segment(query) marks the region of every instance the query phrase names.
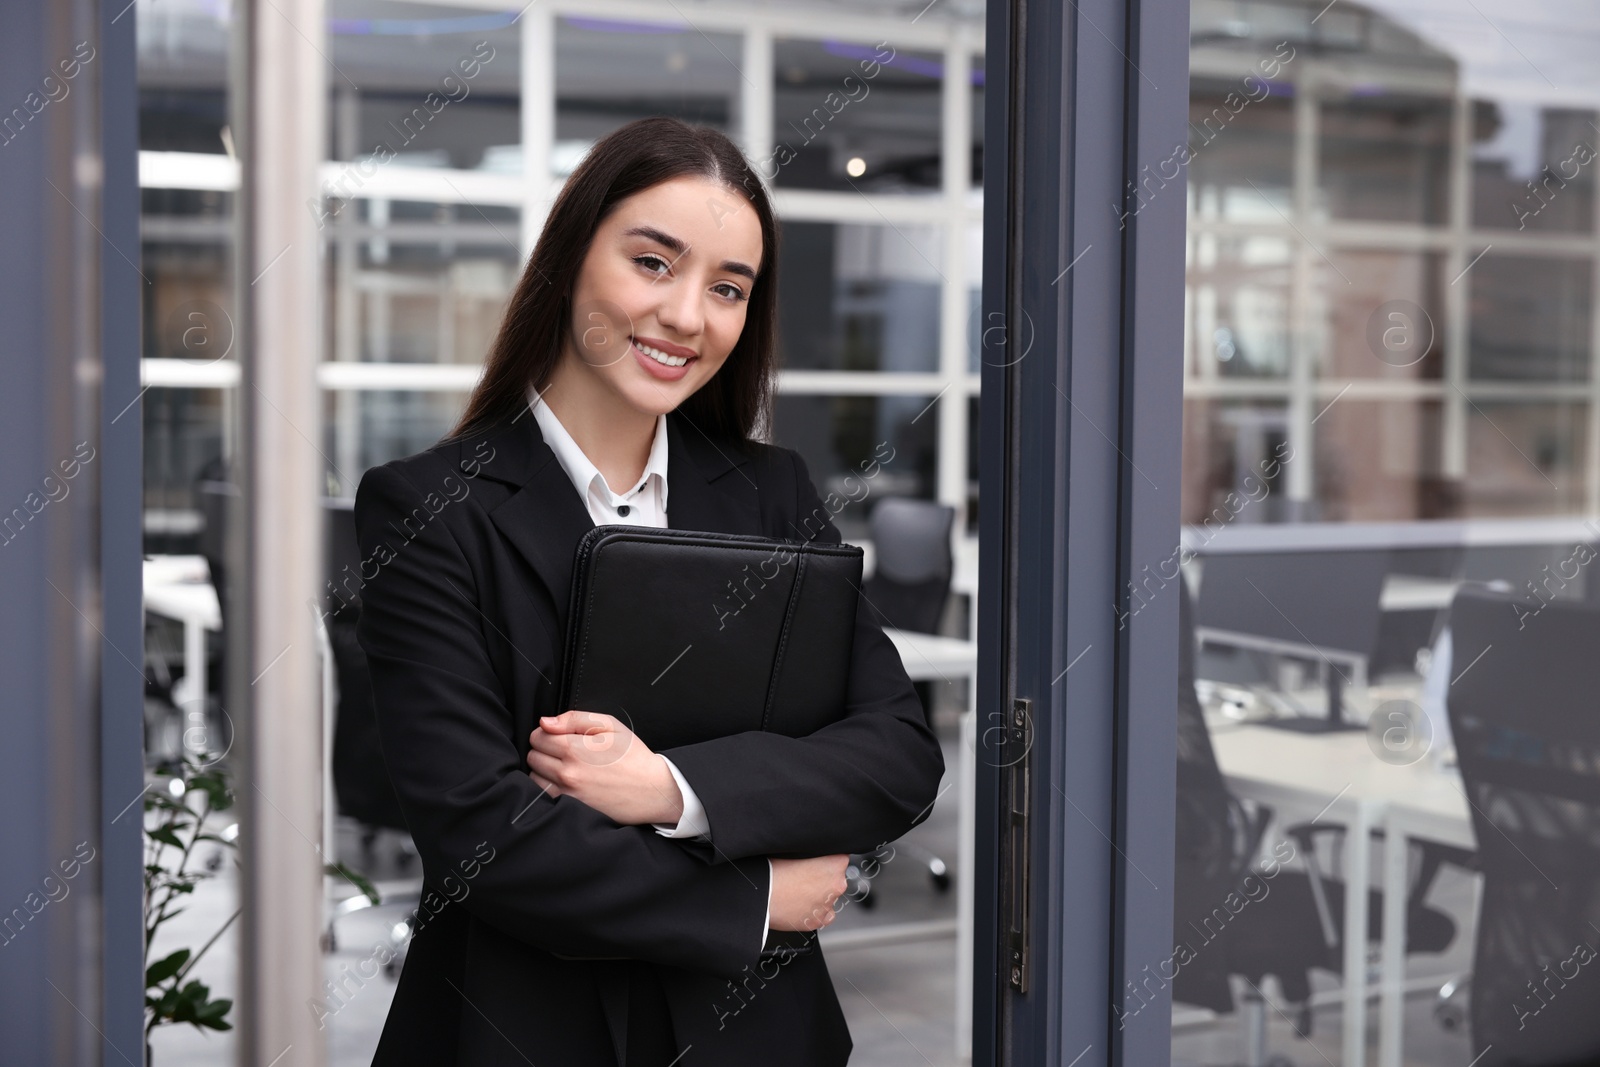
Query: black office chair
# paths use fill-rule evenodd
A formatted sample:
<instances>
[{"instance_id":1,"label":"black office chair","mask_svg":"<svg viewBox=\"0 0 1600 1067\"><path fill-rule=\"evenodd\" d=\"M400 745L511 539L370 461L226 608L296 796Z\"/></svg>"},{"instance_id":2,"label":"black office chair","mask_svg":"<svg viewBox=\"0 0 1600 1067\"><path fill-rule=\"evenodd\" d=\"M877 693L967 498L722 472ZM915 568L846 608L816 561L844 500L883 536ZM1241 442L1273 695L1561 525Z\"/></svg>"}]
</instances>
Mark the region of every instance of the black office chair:
<instances>
[{"instance_id":1,"label":"black office chair","mask_svg":"<svg viewBox=\"0 0 1600 1067\"><path fill-rule=\"evenodd\" d=\"M1556 601L1543 606L1535 617L1519 618L1516 596L1463 588L1450 607L1454 662L1474 665L1451 687L1446 707L1471 810L1483 877L1468 1014L1476 1067L1570 1067L1600 1063L1600 1013L1594 1009L1600 984L1600 761L1600 607Z\"/></svg>"},{"instance_id":2,"label":"black office chair","mask_svg":"<svg viewBox=\"0 0 1600 1067\"><path fill-rule=\"evenodd\" d=\"M1260 984L1268 973L1276 977L1286 1000L1298 1007L1295 1029L1302 1038L1311 1034L1310 971L1315 968L1342 974L1344 883L1323 873L1315 851L1317 837L1343 834L1343 826L1306 824L1288 829L1305 870L1280 870L1268 880L1255 864L1273 811L1264 805L1248 807L1229 791L1218 765L1195 688L1195 642L1192 604L1185 582L1178 583L1180 621L1174 939L1191 947L1190 959L1181 963L1172 981L1173 1000L1227 1014L1235 1007L1230 975L1247 979L1242 1020L1246 1067L1264 1065L1266 1012ZM1449 916L1423 903L1438 870L1452 850L1417 847L1422 856L1408 896L1406 952L1441 952L1454 940L1455 926ZM1366 939L1381 937L1382 895L1372 890ZM1230 895L1245 902L1236 912L1224 905ZM1253 876L1265 893L1245 881ZM1347 979L1365 982L1365 974Z\"/></svg>"},{"instance_id":3,"label":"black office chair","mask_svg":"<svg viewBox=\"0 0 1600 1067\"><path fill-rule=\"evenodd\" d=\"M200 552L206 562L211 582L216 594L223 626L219 631L209 631L205 634L209 693L203 694L211 748L217 751L230 751L232 742L232 719L221 711L227 702L230 660L227 627L230 599L230 590L225 562L229 514L240 491L232 481L227 462L219 456L207 463L200 471L194 484L195 496L202 518L198 541Z\"/></svg>"},{"instance_id":4,"label":"black office chair","mask_svg":"<svg viewBox=\"0 0 1600 1067\"><path fill-rule=\"evenodd\" d=\"M375 844L384 831L394 831L397 838L392 864L403 875L415 865L418 857L380 751L374 697L366 657L356 635L361 603L354 581L345 580L360 569L352 512L347 502L332 502L324 509L327 522L326 559L338 595L330 595L322 607L330 613L323 616L335 692L331 769L338 815L356 822L362 854L362 872L371 875L392 860L378 857ZM367 897L357 894L342 901L330 912L324 935L325 950L332 951L337 947L336 921L371 904ZM416 878L416 892L384 896L383 906L420 904L421 878Z\"/></svg>"},{"instance_id":5,"label":"black office chair","mask_svg":"<svg viewBox=\"0 0 1600 1067\"><path fill-rule=\"evenodd\" d=\"M905 498L884 498L874 508L869 519L875 555L874 573L864 581L864 599L875 620L886 628L937 634L949 594L953 572L951 535L956 509L947 505ZM895 849L912 855L927 868L931 882L940 893L948 890L952 881L945 860L913 842L899 842ZM847 870L850 895L865 908L873 907L872 880L865 855L854 855ZM928 722L932 723L932 682L913 682Z\"/></svg>"},{"instance_id":6,"label":"black office chair","mask_svg":"<svg viewBox=\"0 0 1600 1067\"><path fill-rule=\"evenodd\" d=\"M381 759L371 681L367 671L367 661L356 635L359 607L353 604L325 619L332 656L337 693L332 758L333 780L339 814L355 820L361 827L361 844L367 869L375 867L374 843L381 830L407 831L396 794ZM403 852L396 860L403 869L416 859L415 851Z\"/></svg>"},{"instance_id":7,"label":"black office chair","mask_svg":"<svg viewBox=\"0 0 1600 1067\"><path fill-rule=\"evenodd\" d=\"M951 533L956 512L953 507L928 501L903 498L880 499L869 519L875 554L874 573L864 581L869 607L882 626L923 633L937 634L950 589L953 571Z\"/></svg>"}]
</instances>

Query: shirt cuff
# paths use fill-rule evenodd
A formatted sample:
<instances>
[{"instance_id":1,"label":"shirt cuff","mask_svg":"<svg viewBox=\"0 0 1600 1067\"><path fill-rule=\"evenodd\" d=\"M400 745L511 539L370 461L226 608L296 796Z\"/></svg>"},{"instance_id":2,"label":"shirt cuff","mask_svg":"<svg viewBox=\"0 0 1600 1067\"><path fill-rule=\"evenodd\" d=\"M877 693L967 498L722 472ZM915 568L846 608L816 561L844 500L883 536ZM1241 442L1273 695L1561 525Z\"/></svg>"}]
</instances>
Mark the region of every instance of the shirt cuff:
<instances>
[{"instance_id":1,"label":"shirt cuff","mask_svg":"<svg viewBox=\"0 0 1600 1067\"><path fill-rule=\"evenodd\" d=\"M763 933L762 950L764 951L768 937L770 936L770 909L772 890L772 876L773 870L771 861L769 857L768 861L769 869L769 890L766 916L763 926Z\"/></svg>"},{"instance_id":2,"label":"shirt cuff","mask_svg":"<svg viewBox=\"0 0 1600 1067\"><path fill-rule=\"evenodd\" d=\"M708 819L703 807L696 794L670 759L662 755L663 760L677 785L683 800L683 811L677 824L653 823L653 827L663 836L671 838L695 838L709 835Z\"/></svg>"}]
</instances>

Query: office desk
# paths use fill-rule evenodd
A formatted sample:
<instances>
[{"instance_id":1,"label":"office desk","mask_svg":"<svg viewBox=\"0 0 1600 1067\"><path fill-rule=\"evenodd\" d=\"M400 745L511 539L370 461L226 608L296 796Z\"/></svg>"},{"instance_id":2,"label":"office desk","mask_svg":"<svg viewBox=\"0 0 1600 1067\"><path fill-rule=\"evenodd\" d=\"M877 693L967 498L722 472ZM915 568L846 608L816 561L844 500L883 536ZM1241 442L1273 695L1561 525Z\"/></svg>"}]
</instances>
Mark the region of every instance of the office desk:
<instances>
[{"instance_id":1,"label":"office desk","mask_svg":"<svg viewBox=\"0 0 1600 1067\"><path fill-rule=\"evenodd\" d=\"M1318 822L1330 816L1347 827L1344 843L1345 895L1344 930L1367 929L1368 888L1375 882L1384 892L1383 936L1380 945L1379 1067L1400 1067L1402 1043L1407 845L1414 838L1474 848L1469 806L1456 772L1438 770L1430 755L1409 766L1396 766L1378 759L1363 732L1308 735L1250 725L1231 725L1213 729L1212 738L1218 761L1232 791L1267 804L1319 809ZM1344 939L1343 1042L1345 1067L1362 1067L1365 1058L1366 984L1365 937ZM1371 833L1381 828L1385 833L1385 847L1379 872L1371 872L1367 850Z\"/></svg>"},{"instance_id":2,"label":"office desk","mask_svg":"<svg viewBox=\"0 0 1600 1067\"><path fill-rule=\"evenodd\" d=\"M894 629L885 629L885 633L896 646L909 677L915 681L974 679L976 668L977 647L974 642L961 639Z\"/></svg>"},{"instance_id":3,"label":"office desk","mask_svg":"<svg viewBox=\"0 0 1600 1067\"><path fill-rule=\"evenodd\" d=\"M972 974L974 953L974 905L972 872L975 864L975 706L977 647L972 641L887 628L885 632L896 646L909 677L915 681L934 680L953 681L964 678L968 681L968 704L960 719L959 763L955 785L958 793L958 857L954 872L957 895L957 929L955 1029L956 1062L970 1063L972 1014ZM895 924L919 927L927 924Z\"/></svg>"},{"instance_id":4,"label":"office desk","mask_svg":"<svg viewBox=\"0 0 1600 1067\"><path fill-rule=\"evenodd\" d=\"M1415 610L1442 610L1448 608L1455 593L1463 583L1455 579L1417 576L1401 574L1388 574L1385 579L1380 600L1380 610L1385 612Z\"/></svg>"},{"instance_id":5,"label":"office desk","mask_svg":"<svg viewBox=\"0 0 1600 1067\"><path fill-rule=\"evenodd\" d=\"M143 606L146 611L181 622L184 628L184 672L182 695L174 698L184 716L183 746L187 754L202 755L206 727L204 707L207 684L205 634L207 630L220 631L222 623L220 606L204 556L158 555L143 559Z\"/></svg>"}]
</instances>

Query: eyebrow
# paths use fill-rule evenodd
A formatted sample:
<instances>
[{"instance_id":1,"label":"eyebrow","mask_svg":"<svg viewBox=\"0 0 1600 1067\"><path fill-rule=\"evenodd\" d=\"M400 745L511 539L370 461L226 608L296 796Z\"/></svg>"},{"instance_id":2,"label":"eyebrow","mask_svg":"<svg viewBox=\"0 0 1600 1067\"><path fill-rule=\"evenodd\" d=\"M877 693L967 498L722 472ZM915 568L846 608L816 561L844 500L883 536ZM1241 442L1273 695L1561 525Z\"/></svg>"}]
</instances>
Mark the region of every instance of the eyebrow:
<instances>
[{"instance_id":1,"label":"eyebrow","mask_svg":"<svg viewBox=\"0 0 1600 1067\"><path fill-rule=\"evenodd\" d=\"M688 253L689 247L683 241L652 226L640 225L624 231L624 236L641 236L663 245L681 258ZM720 270L743 276L754 282L757 276L754 268L735 260L724 260L720 265Z\"/></svg>"}]
</instances>

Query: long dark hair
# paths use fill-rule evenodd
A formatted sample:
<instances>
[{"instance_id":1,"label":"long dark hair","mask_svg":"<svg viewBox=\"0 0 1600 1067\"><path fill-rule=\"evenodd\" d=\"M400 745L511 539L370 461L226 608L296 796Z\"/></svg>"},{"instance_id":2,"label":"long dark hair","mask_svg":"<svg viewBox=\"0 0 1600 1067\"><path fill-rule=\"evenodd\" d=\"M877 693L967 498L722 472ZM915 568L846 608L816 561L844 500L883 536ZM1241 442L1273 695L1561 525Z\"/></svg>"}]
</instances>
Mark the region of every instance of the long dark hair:
<instances>
[{"instance_id":1,"label":"long dark hair","mask_svg":"<svg viewBox=\"0 0 1600 1067\"><path fill-rule=\"evenodd\" d=\"M571 297L579 269L601 222L623 199L675 177L696 176L725 186L745 197L757 212L764 245L756 283L752 286L742 333L721 369L677 409L708 435L743 441L770 412L776 340L776 278L777 224L762 183L737 146L721 131L662 116L631 121L598 141L566 182L552 208L529 261L513 293L479 381L459 422L445 439L463 437L500 421L526 405L529 385L542 390L556 368L571 315Z\"/></svg>"}]
</instances>

